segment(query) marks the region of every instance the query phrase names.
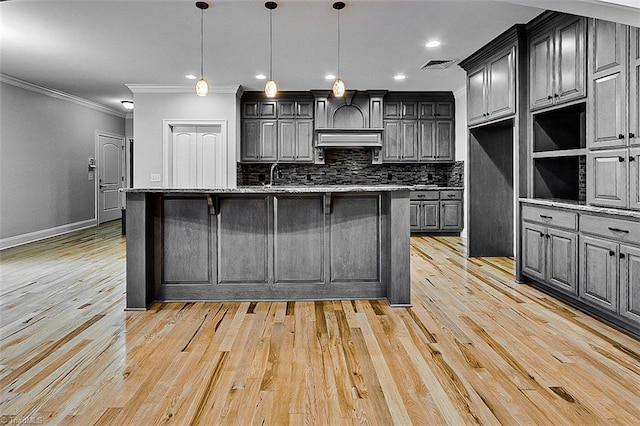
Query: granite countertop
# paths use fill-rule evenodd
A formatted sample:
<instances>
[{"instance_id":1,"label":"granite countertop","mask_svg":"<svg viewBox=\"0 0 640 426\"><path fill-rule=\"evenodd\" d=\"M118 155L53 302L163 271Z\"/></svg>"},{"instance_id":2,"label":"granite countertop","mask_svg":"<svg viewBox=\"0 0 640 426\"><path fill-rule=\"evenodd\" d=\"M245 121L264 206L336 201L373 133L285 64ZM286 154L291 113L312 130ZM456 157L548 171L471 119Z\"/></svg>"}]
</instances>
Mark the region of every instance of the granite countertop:
<instances>
[{"instance_id":1,"label":"granite countertop","mask_svg":"<svg viewBox=\"0 0 640 426\"><path fill-rule=\"evenodd\" d=\"M640 219L640 211L627 210L586 205L584 202L569 200L547 199L520 198L518 201L530 204L567 209L588 213L596 213Z\"/></svg>"},{"instance_id":2,"label":"granite countertop","mask_svg":"<svg viewBox=\"0 0 640 426\"><path fill-rule=\"evenodd\" d=\"M429 185L417 184L419 185L412 185L411 188L413 190L462 190L465 188L461 187L451 187L447 186Z\"/></svg>"},{"instance_id":3,"label":"granite countertop","mask_svg":"<svg viewBox=\"0 0 640 426\"><path fill-rule=\"evenodd\" d=\"M121 189L122 192L135 193L201 193L205 194L216 193L240 194L269 193L335 193L358 192L389 192L413 189L411 186L393 185L311 185L307 186L299 185L256 186L239 186L236 188L164 188L160 187L156 188L131 188Z\"/></svg>"}]
</instances>

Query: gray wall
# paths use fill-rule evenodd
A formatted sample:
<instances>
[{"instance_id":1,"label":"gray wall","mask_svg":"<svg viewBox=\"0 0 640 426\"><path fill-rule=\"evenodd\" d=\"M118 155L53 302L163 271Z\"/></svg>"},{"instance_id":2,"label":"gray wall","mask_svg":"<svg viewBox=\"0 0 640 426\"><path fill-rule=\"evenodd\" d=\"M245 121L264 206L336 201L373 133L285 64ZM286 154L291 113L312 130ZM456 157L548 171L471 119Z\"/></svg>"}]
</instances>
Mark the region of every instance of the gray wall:
<instances>
[{"instance_id":1,"label":"gray wall","mask_svg":"<svg viewBox=\"0 0 640 426\"><path fill-rule=\"evenodd\" d=\"M125 131L125 119L63 99L1 82L0 91L0 240L21 235L95 219L95 181L88 181L88 157L95 157L95 134L97 130L122 135Z\"/></svg>"}]
</instances>

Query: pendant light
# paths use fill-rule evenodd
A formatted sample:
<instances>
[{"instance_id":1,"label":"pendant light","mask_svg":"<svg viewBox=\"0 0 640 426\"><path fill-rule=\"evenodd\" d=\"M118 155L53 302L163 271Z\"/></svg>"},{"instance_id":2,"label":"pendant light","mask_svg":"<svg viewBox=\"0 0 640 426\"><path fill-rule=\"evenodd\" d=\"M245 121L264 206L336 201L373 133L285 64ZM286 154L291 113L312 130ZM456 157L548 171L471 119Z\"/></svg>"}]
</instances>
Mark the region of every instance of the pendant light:
<instances>
[{"instance_id":1,"label":"pendant light","mask_svg":"<svg viewBox=\"0 0 640 426\"><path fill-rule=\"evenodd\" d=\"M337 70L336 79L333 85L333 89L332 90L335 97L342 97L346 90L344 81L340 77L340 15L340 11L345 7L345 3L341 1L336 1L338 2L334 2L332 7L337 11Z\"/></svg>"},{"instance_id":2,"label":"pendant light","mask_svg":"<svg viewBox=\"0 0 640 426\"><path fill-rule=\"evenodd\" d=\"M204 79L203 74L204 48L203 50L203 11L209 8L209 4L203 1L199 1L195 3L197 8L201 10L200 36L201 40L201 57L200 78L196 84L196 94L199 96L207 96L209 89L207 81Z\"/></svg>"},{"instance_id":3,"label":"pendant light","mask_svg":"<svg viewBox=\"0 0 640 426\"><path fill-rule=\"evenodd\" d=\"M265 95L270 98L276 97L278 89L276 84L272 76L272 62L273 64L272 55L272 48L273 42L272 19L272 14L273 10L277 8L277 3L272 1L265 2L265 6L269 11L270 16L269 17L270 21L269 34L270 39L269 43L270 49L269 55L270 61L269 75L269 79L265 85Z\"/></svg>"}]
</instances>

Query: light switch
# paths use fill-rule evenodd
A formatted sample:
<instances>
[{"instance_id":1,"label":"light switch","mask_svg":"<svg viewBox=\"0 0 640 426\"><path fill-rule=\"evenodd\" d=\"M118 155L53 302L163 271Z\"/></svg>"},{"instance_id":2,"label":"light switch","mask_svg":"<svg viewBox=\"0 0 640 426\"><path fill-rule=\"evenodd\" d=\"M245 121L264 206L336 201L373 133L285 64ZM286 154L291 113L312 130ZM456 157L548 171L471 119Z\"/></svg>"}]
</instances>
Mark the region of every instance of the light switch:
<instances>
[{"instance_id":1,"label":"light switch","mask_svg":"<svg viewBox=\"0 0 640 426\"><path fill-rule=\"evenodd\" d=\"M93 171L89 171L88 174L88 179L89 181L93 181L94 179L95 172Z\"/></svg>"},{"instance_id":2,"label":"light switch","mask_svg":"<svg viewBox=\"0 0 640 426\"><path fill-rule=\"evenodd\" d=\"M151 182L160 182L161 180L161 175L159 174L151 174Z\"/></svg>"}]
</instances>

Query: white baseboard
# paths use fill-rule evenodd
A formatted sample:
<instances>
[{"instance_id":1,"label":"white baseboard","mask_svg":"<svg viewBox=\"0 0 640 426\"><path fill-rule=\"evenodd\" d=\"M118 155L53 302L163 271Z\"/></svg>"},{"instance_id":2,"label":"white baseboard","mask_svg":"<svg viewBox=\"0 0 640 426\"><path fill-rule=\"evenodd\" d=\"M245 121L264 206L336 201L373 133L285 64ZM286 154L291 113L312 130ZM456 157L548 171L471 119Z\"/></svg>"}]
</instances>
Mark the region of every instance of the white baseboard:
<instances>
[{"instance_id":1,"label":"white baseboard","mask_svg":"<svg viewBox=\"0 0 640 426\"><path fill-rule=\"evenodd\" d=\"M98 224L95 218L87 220L64 225L52 228L32 232L11 237L0 239L0 250L2 250L24 244L45 239L51 237L68 233L74 231L89 228Z\"/></svg>"}]
</instances>

